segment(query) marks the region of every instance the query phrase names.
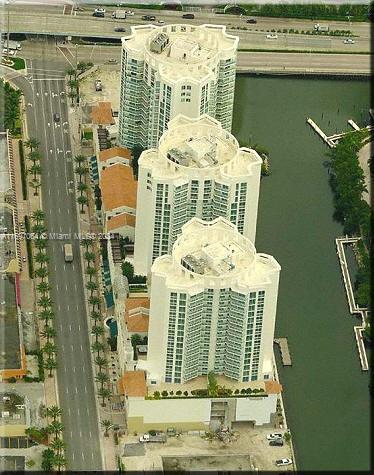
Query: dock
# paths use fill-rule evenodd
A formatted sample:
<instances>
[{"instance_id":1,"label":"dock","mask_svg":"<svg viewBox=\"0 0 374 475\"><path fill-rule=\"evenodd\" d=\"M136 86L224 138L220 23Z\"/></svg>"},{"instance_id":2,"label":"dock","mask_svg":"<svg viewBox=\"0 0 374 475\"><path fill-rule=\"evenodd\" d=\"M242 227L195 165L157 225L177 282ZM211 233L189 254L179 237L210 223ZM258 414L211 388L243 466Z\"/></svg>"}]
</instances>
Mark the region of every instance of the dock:
<instances>
[{"instance_id":1,"label":"dock","mask_svg":"<svg viewBox=\"0 0 374 475\"><path fill-rule=\"evenodd\" d=\"M280 349L281 358L283 366L292 366L292 363L288 345L288 341L287 338L276 338L278 339L274 339L274 343L278 344Z\"/></svg>"},{"instance_id":2,"label":"dock","mask_svg":"<svg viewBox=\"0 0 374 475\"><path fill-rule=\"evenodd\" d=\"M318 126L311 118L307 118L307 122L313 129L324 141L330 148L333 148L334 146L333 142L329 139L329 138Z\"/></svg>"},{"instance_id":3,"label":"dock","mask_svg":"<svg viewBox=\"0 0 374 475\"><path fill-rule=\"evenodd\" d=\"M347 132L337 133L330 136L327 136L320 128L311 118L307 118L307 122L329 147L332 148L336 147L338 140L350 133L350 131ZM347 123L356 131L365 130L365 129L369 131L373 130L373 126L371 125L361 128L350 118Z\"/></svg>"}]
</instances>

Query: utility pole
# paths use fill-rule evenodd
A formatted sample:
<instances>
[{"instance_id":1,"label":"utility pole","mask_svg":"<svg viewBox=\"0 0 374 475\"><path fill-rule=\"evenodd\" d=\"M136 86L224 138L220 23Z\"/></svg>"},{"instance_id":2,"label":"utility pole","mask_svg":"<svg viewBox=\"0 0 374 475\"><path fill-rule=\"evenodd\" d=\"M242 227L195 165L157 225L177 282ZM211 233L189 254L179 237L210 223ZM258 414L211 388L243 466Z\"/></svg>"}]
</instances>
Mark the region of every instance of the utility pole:
<instances>
[{"instance_id":1,"label":"utility pole","mask_svg":"<svg viewBox=\"0 0 374 475\"><path fill-rule=\"evenodd\" d=\"M6 58L8 62L9 60L9 45L10 27L10 0L8 0L7 3L7 53Z\"/></svg>"}]
</instances>

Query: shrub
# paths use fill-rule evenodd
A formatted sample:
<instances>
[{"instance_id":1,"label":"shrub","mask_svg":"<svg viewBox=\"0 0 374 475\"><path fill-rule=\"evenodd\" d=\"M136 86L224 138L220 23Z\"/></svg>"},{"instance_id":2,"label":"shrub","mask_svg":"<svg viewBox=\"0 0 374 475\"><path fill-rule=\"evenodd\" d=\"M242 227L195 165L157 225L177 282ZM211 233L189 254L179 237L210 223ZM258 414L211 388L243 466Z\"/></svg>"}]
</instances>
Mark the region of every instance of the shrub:
<instances>
[{"instance_id":1,"label":"shrub","mask_svg":"<svg viewBox=\"0 0 374 475\"><path fill-rule=\"evenodd\" d=\"M237 394L235 395L239 394L240 390L239 392L239 389L236 389L234 392L234 394Z\"/></svg>"},{"instance_id":2,"label":"shrub","mask_svg":"<svg viewBox=\"0 0 374 475\"><path fill-rule=\"evenodd\" d=\"M167 397L168 395L168 391L164 390L163 390L161 394L163 397Z\"/></svg>"},{"instance_id":3,"label":"shrub","mask_svg":"<svg viewBox=\"0 0 374 475\"><path fill-rule=\"evenodd\" d=\"M178 396L182 395L182 391L178 390L177 392L176 390L176 395Z\"/></svg>"},{"instance_id":4,"label":"shrub","mask_svg":"<svg viewBox=\"0 0 374 475\"><path fill-rule=\"evenodd\" d=\"M172 390L169 392L170 396L173 396L174 394L173 390Z\"/></svg>"},{"instance_id":5,"label":"shrub","mask_svg":"<svg viewBox=\"0 0 374 475\"><path fill-rule=\"evenodd\" d=\"M252 390L251 388L246 388L246 394L251 394Z\"/></svg>"},{"instance_id":6,"label":"shrub","mask_svg":"<svg viewBox=\"0 0 374 475\"><path fill-rule=\"evenodd\" d=\"M17 381L18 380L14 377L11 377L7 379L8 383L16 383Z\"/></svg>"},{"instance_id":7,"label":"shrub","mask_svg":"<svg viewBox=\"0 0 374 475\"><path fill-rule=\"evenodd\" d=\"M188 391L184 391L183 395L184 393L184 396L188 396L189 392L188 394Z\"/></svg>"},{"instance_id":8,"label":"shrub","mask_svg":"<svg viewBox=\"0 0 374 475\"><path fill-rule=\"evenodd\" d=\"M160 392L159 391L155 391L153 394L153 395L155 399L159 399L160 397Z\"/></svg>"},{"instance_id":9,"label":"shrub","mask_svg":"<svg viewBox=\"0 0 374 475\"><path fill-rule=\"evenodd\" d=\"M244 388L240 390L240 393L244 395L245 393L246 395L246 389Z\"/></svg>"}]
</instances>

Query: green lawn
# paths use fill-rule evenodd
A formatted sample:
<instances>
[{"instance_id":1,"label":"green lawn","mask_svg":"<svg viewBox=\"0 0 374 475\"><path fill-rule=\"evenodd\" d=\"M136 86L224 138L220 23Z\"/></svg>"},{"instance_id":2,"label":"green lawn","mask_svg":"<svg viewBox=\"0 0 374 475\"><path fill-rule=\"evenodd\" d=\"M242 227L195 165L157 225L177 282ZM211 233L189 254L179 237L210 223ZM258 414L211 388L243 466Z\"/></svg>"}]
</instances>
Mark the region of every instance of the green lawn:
<instances>
[{"instance_id":1,"label":"green lawn","mask_svg":"<svg viewBox=\"0 0 374 475\"><path fill-rule=\"evenodd\" d=\"M14 57L10 59L13 63L14 64L8 67L12 67L10 68L17 70L25 69L25 60L21 58L17 57Z\"/></svg>"}]
</instances>

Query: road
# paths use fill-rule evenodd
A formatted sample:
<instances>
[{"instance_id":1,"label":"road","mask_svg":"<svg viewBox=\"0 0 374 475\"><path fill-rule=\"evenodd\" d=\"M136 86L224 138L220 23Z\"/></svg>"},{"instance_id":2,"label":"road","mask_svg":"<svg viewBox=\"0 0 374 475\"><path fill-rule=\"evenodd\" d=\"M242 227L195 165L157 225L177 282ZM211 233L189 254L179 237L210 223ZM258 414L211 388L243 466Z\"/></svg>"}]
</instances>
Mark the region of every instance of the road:
<instances>
[{"instance_id":1,"label":"road","mask_svg":"<svg viewBox=\"0 0 374 475\"><path fill-rule=\"evenodd\" d=\"M278 40L272 40L266 39L266 32L285 28L303 30L313 30L314 21L308 20L279 19L259 18L256 25L247 24L244 19L236 16L207 14L202 12L196 14L194 20L183 20L193 24L209 23L226 25L229 33L239 36L240 40L239 49L289 49L364 52L370 52L370 28L368 23L352 23L351 27L347 22L330 22L331 29L351 29L355 36L355 44L344 44L341 37L303 35L299 34L278 33ZM127 33L114 32L114 28L120 26L125 27L128 34L131 25L144 24L150 23L140 19L141 15L150 11L144 10L137 10L134 16L130 16L125 20L116 20L111 18L112 8L107 9L106 18L98 18L92 17L92 9L84 12L76 12L78 15L62 15L62 8L34 6L31 11L26 11L18 5L11 5L9 18L10 32L34 33L55 35L90 36L119 38ZM162 19L167 23L182 21L181 13L169 11L154 12L158 19ZM3 31L6 31L7 17L5 9L1 9L0 16ZM246 31L238 30L237 27L246 27Z\"/></svg>"},{"instance_id":2,"label":"road","mask_svg":"<svg viewBox=\"0 0 374 475\"><path fill-rule=\"evenodd\" d=\"M54 325L57 332L57 347L59 403L63 410L64 440L67 445L68 470L101 470L102 466L97 410L91 362L90 346L80 259L80 247L78 239L72 239L74 254L74 262L65 264L63 254L63 240L52 238L53 234L78 233L77 216L74 190L69 183L73 178L70 137L68 122L69 107L62 93L65 89L62 69L54 65L53 60L28 60L28 79L13 76L13 82L24 91L26 103L31 103L33 107L27 107L28 136L39 139L42 158L42 194L43 208L46 214L46 224L51 237L48 245L51 297L54 303L55 320ZM60 114L61 121L58 125L53 122L53 115L56 111Z\"/></svg>"},{"instance_id":3,"label":"road","mask_svg":"<svg viewBox=\"0 0 374 475\"><path fill-rule=\"evenodd\" d=\"M302 53L244 52L238 51L237 72L281 71L290 72L319 72L342 73L353 74L357 73L370 74L371 68L370 55L363 55ZM53 38L42 42L30 41L24 41L20 55L26 58L37 59L42 55L51 60L61 62L61 69L65 69L71 66L75 67L75 57L79 61L92 61L96 64L103 64L111 58L118 60L118 65L107 66L112 69L118 69L121 55L121 46L90 45L80 45L76 47L72 44L62 46L57 49Z\"/></svg>"}]
</instances>

